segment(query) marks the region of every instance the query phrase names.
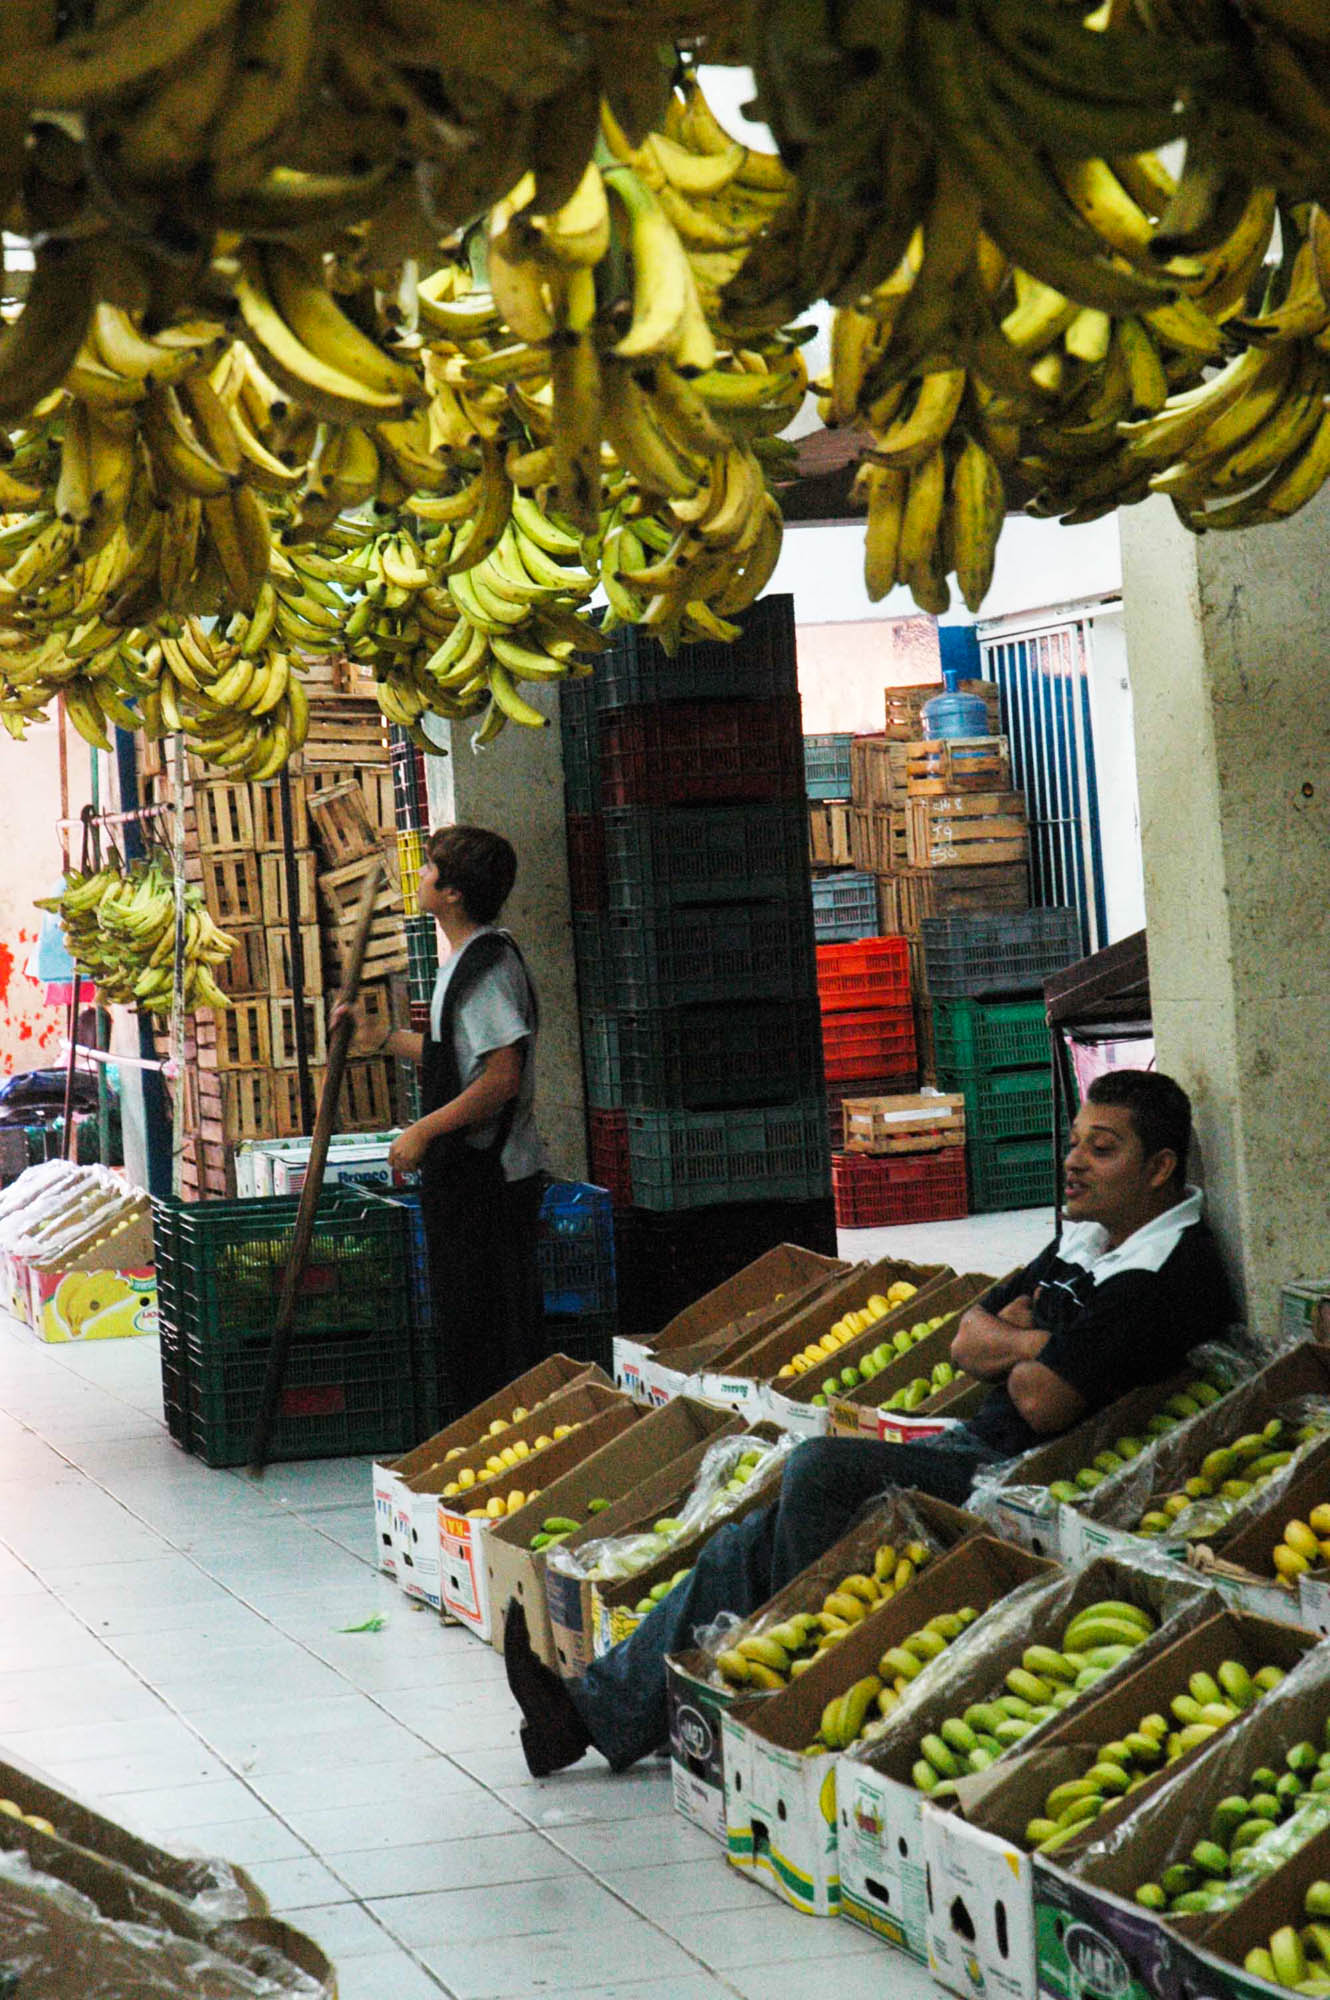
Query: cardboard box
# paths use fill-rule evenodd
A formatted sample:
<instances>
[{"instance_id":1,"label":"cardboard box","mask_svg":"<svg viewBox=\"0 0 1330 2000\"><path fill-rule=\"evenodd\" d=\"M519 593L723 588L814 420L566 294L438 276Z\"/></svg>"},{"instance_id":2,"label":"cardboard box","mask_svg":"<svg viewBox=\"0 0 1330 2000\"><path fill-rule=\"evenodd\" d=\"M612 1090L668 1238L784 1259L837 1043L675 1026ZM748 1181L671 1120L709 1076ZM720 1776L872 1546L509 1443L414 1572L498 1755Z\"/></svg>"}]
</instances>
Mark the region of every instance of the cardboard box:
<instances>
[{"instance_id":1,"label":"cardboard box","mask_svg":"<svg viewBox=\"0 0 1330 2000\"><path fill-rule=\"evenodd\" d=\"M158 1324L151 1214L146 1209L115 1234L55 1266L14 1257L14 1269L25 1294L24 1318L43 1341L60 1343L158 1333Z\"/></svg>"},{"instance_id":2,"label":"cardboard box","mask_svg":"<svg viewBox=\"0 0 1330 2000\"><path fill-rule=\"evenodd\" d=\"M473 1488L464 1496L436 1499L442 1607L481 1639L490 1638L490 1605L484 1547L492 1522L465 1510L468 1502L482 1505L489 1495L527 1489L533 1479L555 1481L641 1418L640 1408L615 1390L591 1384L573 1386L513 1430L512 1441L529 1432L528 1442L557 1422L577 1423L579 1427L501 1477ZM506 1517L524 1523L528 1539L545 1513L542 1483L536 1501ZM455 1476L457 1468L485 1455L484 1442L447 1469ZM444 1484L437 1474L428 1474L412 1484L419 1506L424 1482Z\"/></svg>"},{"instance_id":3,"label":"cardboard box","mask_svg":"<svg viewBox=\"0 0 1330 2000\"><path fill-rule=\"evenodd\" d=\"M755 1510L771 1504L783 1473L787 1455L778 1452L747 1484L721 1516L702 1530L678 1541L666 1554L629 1577L612 1583L591 1579L591 1627L594 1653L599 1656L631 1635L646 1614L635 1609L654 1587L695 1562L699 1554L721 1527L743 1520ZM732 1434L734 1441L769 1446L779 1443L782 1435L776 1427L762 1424ZM638 1526L646 1530L662 1513L657 1507L643 1517ZM690 1479L673 1511L681 1512L693 1488ZM664 1512L672 1512L668 1502Z\"/></svg>"},{"instance_id":4,"label":"cardboard box","mask_svg":"<svg viewBox=\"0 0 1330 2000\"><path fill-rule=\"evenodd\" d=\"M703 1459L715 1437L738 1434L743 1422L733 1413L707 1407L718 1421L717 1429L634 1485L623 1497L565 1541L563 1548L573 1554L589 1542L648 1530L656 1519L676 1513L691 1491ZM564 1567L557 1552L546 1564L544 1579L556 1668L566 1678L577 1678L596 1656L596 1587L590 1579ZM681 1406L698 1407L691 1399L675 1399Z\"/></svg>"},{"instance_id":5,"label":"cardboard box","mask_svg":"<svg viewBox=\"0 0 1330 2000\"><path fill-rule=\"evenodd\" d=\"M1330 1499L1330 1441L1329 1437L1309 1447L1303 1462L1286 1485L1281 1478L1271 1482L1273 1492L1254 1501L1237 1531L1210 1544L1215 1558L1203 1564L1207 1579L1229 1602L1255 1613L1308 1627L1323 1637L1330 1633L1330 1570L1324 1563L1298 1580L1297 1587L1285 1582L1274 1569L1273 1552L1282 1539L1284 1526L1293 1519L1305 1520L1316 1506Z\"/></svg>"},{"instance_id":6,"label":"cardboard box","mask_svg":"<svg viewBox=\"0 0 1330 2000\"><path fill-rule=\"evenodd\" d=\"M274 1995L334 2000L336 1977L327 1956L298 1930L252 1907L255 1892L238 1897L233 1889L223 1889L221 1910L203 1883L196 1889L176 1872L186 1868L48 1786L46 1817L58 1831L52 1836L0 1815L0 1851L27 1857L23 1872L0 1871L0 1942L30 1933L42 1937L46 1950L44 1991L84 2000L87 1965L98 1963L105 1983L98 1988L130 1999L162 1992L173 1971L217 2000L242 2000L261 1986ZM172 1949L176 1939L214 1954L206 1973L195 1950L185 1954ZM95 1907L95 1917L61 1894L59 1884L75 1890ZM58 1830L67 1825L98 1844L67 1838ZM183 1968L190 1959L194 1965L193 1979ZM61 1969L69 1970L69 1984L60 1981Z\"/></svg>"},{"instance_id":7,"label":"cardboard box","mask_svg":"<svg viewBox=\"0 0 1330 2000\"><path fill-rule=\"evenodd\" d=\"M1114 1544L1127 1548L1136 1545L1184 1558L1189 1544L1179 1535L1137 1537L1133 1531L1142 1514L1170 1492L1180 1489L1208 1452L1242 1434L1253 1431L1297 1398L1330 1396L1330 1351L1318 1343L1304 1342L1278 1356L1239 1387L1167 1435L1151 1453L1148 1461L1149 1491L1142 1496L1141 1479L1119 1474L1094 1490L1081 1508L1066 1508L1063 1526L1064 1560L1081 1560ZM1259 1494L1242 1504L1231 1529L1226 1524L1225 1540L1244 1526L1260 1503Z\"/></svg>"},{"instance_id":8,"label":"cardboard box","mask_svg":"<svg viewBox=\"0 0 1330 2000\"><path fill-rule=\"evenodd\" d=\"M642 1367L650 1351L649 1340L621 1335L613 1337L611 1369L614 1386L639 1401L647 1401L642 1376Z\"/></svg>"},{"instance_id":9,"label":"cardboard box","mask_svg":"<svg viewBox=\"0 0 1330 2000\"><path fill-rule=\"evenodd\" d=\"M1330 1662L1314 1682L1289 1692L1287 1683L1208 1745L1131 1813L1116 1852L1103 1853L1095 1842L1069 1862L1034 1856L1034 1917L1039 1956L1039 1992L1068 1994L1081 1957L1095 1957L1115 1967L1123 2000L1181 2000L1185 1943L1204 1940L1217 1922L1213 1915L1162 1918L1143 1909L1134 1899L1140 1883L1159 1880L1166 1867L1184 1859L1220 1799L1249 1791L1249 1774L1264 1763L1281 1769L1288 1744L1311 1737L1319 1743L1330 1690Z\"/></svg>"},{"instance_id":10,"label":"cardboard box","mask_svg":"<svg viewBox=\"0 0 1330 2000\"><path fill-rule=\"evenodd\" d=\"M996 1282L992 1278L973 1275L936 1280L828 1358L825 1367L816 1366L797 1378L775 1379L767 1388L767 1414L801 1435L822 1435L851 1428L848 1417L837 1413L856 1407L853 1435L861 1432L855 1399L863 1395L865 1415L874 1402L883 1378L906 1357L900 1356L870 1380L851 1390L840 1389L825 1407L814 1405L814 1397L823 1393L822 1383L851 1364L855 1365L898 1331L910 1328L921 1320L942 1317L961 1311ZM945 1340L944 1355L956 1330L953 1322L927 1338ZM866 1419L862 1426L863 1434L874 1435Z\"/></svg>"},{"instance_id":11,"label":"cardboard box","mask_svg":"<svg viewBox=\"0 0 1330 2000\"><path fill-rule=\"evenodd\" d=\"M870 1614L794 1683L763 1702L732 1709L724 1716L727 1856L795 1908L812 1915L833 1916L841 1907L839 1824L847 1817L839 1799L836 1754L804 1755L806 1746L815 1738L825 1704L863 1675L873 1672L883 1651L919 1629L935 1614L969 1605L983 1611L1050 1567L1027 1552L984 1535L968 1539L925 1570L912 1587ZM915 1705L908 1696L896 1713L905 1717Z\"/></svg>"},{"instance_id":12,"label":"cardboard box","mask_svg":"<svg viewBox=\"0 0 1330 2000\"><path fill-rule=\"evenodd\" d=\"M1218 1601L1182 1573L1167 1582L1103 1559L1072 1575L1044 1562L1047 1587L1033 1591L990 1640L981 1623L967 1636L964 1651L955 1655L942 1682L898 1723L893 1719L880 1742L842 1757L839 1773L841 1906L844 1914L923 1962L928 1958L928 1911L925 1836L926 1796L914 1787L911 1775L921 1737L973 1703L993 1697L1030 1644L1050 1642L1082 1606L1111 1597L1137 1602L1169 1620L1163 1636L1146 1643L1156 1649L1171 1640L1179 1616L1194 1620ZM1025 1741L1036 1751L1053 1725L1051 1721Z\"/></svg>"},{"instance_id":13,"label":"cardboard box","mask_svg":"<svg viewBox=\"0 0 1330 2000\"><path fill-rule=\"evenodd\" d=\"M396 1133L371 1136L371 1144L356 1144L352 1134L343 1140L334 1140L330 1147L324 1175L325 1184L359 1185L382 1189L405 1185L406 1177L393 1171L388 1162L389 1150ZM271 1193L275 1196L300 1194L307 1176L310 1145L298 1143L267 1156L271 1174Z\"/></svg>"},{"instance_id":14,"label":"cardboard box","mask_svg":"<svg viewBox=\"0 0 1330 2000\"><path fill-rule=\"evenodd\" d=\"M930 1376L936 1363L950 1359L950 1350L956 1335L956 1318L998 1281L983 1274L966 1274L929 1289L924 1307L911 1315L907 1305L904 1319L894 1315L883 1327L893 1332L902 1323L907 1327L922 1319L943 1317L948 1321L901 1354L870 1380L840 1392L830 1407L830 1427L834 1434L882 1439L887 1428L910 1416L927 1417L953 1398L957 1383L919 1405L915 1412L885 1412L881 1406L891 1395L920 1376ZM959 1388L974 1388L973 1378L961 1377ZM866 1352L879 1343L866 1337Z\"/></svg>"},{"instance_id":15,"label":"cardboard box","mask_svg":"<svg viewBox=\"0 0 1330 2000\"><path fill-rule=\"evenodd\" d=\"M409 1480L441 1463L454 1447L463 1452L488 1433L490 1425L500 1418L507 1424L515 1407L531 1410L575 1381L594 1381L608 1386L607 1378L597 1366L555 1353L412 1451L398 1457L375 1462L371 1472L379 1568L398 1577L409 1596L423 1597L421 1590L412 1588L416 1543L412 1537L412 1516L404 1491Z\"/></svg>"},{"instance_id":16,"label":"cardboard box","mask_svg":"<svg viewBox=\"0 0 1330 2000\"><path fill-rule=\"evenodd\" d=\"M1041 1732L1038 1750L1017 1754L962 1785L962 1812L943 1815L931 1807L928 1817L953 1820L945 1839L924 1837L932 1888L928 1936L930 1966L943 1983L965 1996L973 1991L967 1964L977 1957L987 1990L1020 2000L1036 1991L1037 1957L1032 1865L1023 1830L1057 1783L1084 1775L1098 1745L1126 1735L1150 1710L1166 1711L1172 1695L1185 1692L1190 1674L1235 1657L1252 1669L1270 1662L1289 1669L1316 1643L1313 1636L1272 1622L1224 1610L1141 1660L1127 1661L1107 1691L1076 1704ZM1161 1790L1199 1761L1204 1745L1150 1776L1135 1792L1111 1804L1060 1852L1065 1867L1076 1852L1111 1835ZM1001 1953L979 1927L979 1896L1009 1877L1007 1948Z\"/></svg>"},{"instance_id":17,"label":"cardboard box","mask_svg":"<svg viewBox=\"0 0 1330 2000\"><path fill-rule=\"evenodd\" d=\"M1181 2000L1287 2000L1288 1989L1247 1973L1241 1962L1253 1945L1265 1946L1272 1932L1288 1923L1299 1927L1305 1922L1304 1899L1310 1883L1330 1877L1330 1831L1328 1827L1291 1857L1283 1866L1257 1885L1234 1909L1220 1916L1195 1943L1184 1941L1179 1948L1178 1983Z\"/></svg>"},{"instance_id":18,"label":"cardboard box","mask_svg":"<svg viewBox=\"0 0 1330 2000\"><path fill-rule=\"evenodd\" d=\"M723 1715L741 1696L716 1673L709 1655L695 1648L667 1658L666 1669L672 1780L676 1810L722 1844L726 1843ZM727 1635L729 1645L800 1610L819 1609L824 1598L842 1577L870 1568L875 1551L885 1542L905 1543L918 1537L921 1527L929 1542L943 1552L983 1528L977 1518L929 1496L911 1491L890 1494L869 1516ZM761 1705L762 1696L743 1696Z\"/></svg>"},{"instance_id":19,"label":"cardboard box","mask_svg":"<svg viewBox=\"0 0 1330 2000\"><path fill-rule=\"evenodd\" d=\"M753 1344L847 1276L856 1267L795 1245L779 1244L683 1310L647 1344L640 1370L646 1398L658 1404L678 1393L700 1393L699 1377L706 1371L724 1366L724 1358Z\"/></svg>"},{"instance_id":20,"label":"cardboard box","mask_svg":"<svg viewBox=\"0 0 1330 2000\"><path fill-rule=\"evenodd\" d=\"M951 1280L956 1274L947 1266L921 1265L895 1259L885 1259L860 1265L755 1339L746 1333L721 1352L702 1372L694 1393L743 1411L751 1417L768 1415L772 1393L780 1367L806 1347L822 1338L848 1312L860 1310L871 1296L885 1294L892 1283L906 1280L918 1288L909 1303L920 1317L931 1316L924 1305L928 1291L941 1280Z\"/></svg>"},{"instance_id":21,"label":"cardboard box","mask_svg":"<svg viewBox=\"0 0 1330 2000\"><path fill-rule=\"evenodd\" d=\"M1143 1435L1143 1426L1197 1371L1188 1368L1164 1381L1135 1389L1055 1439L1018 1457L976 1506L1000 1533L1041 1553L1068 1560L1067 1547L1079 1546L1077 1518L1081 1507L1067 1507L1047 1492L1049 1485L1072 1476L1121 1436Z\"/></svg>"},{"instance_id":22,"label":"cardboard box","mask_svg":"<svg viewBox=\"0 0 1330 2000\"><path fill-rule=\"evenodd\" d=\"M495 1523L484 1539L492 1643L501 1650L505 1608L512 1598L523 1603L531 1645L546 1665L559 1669L546 1582L547 1561L544 1552L530 1549L530 1539L549 1516L561 1516L583 1522L582 1540L593 1539L606 1532L603 1525L613 1506L591 1516L585 1510L590 1499L622 1500L642 1484L645 1477L729 1428L737 1428L737 1421L704 1405L681 1398L640 1418L630 1431L617 1436L562 1477L544 1485L532 1507Z\"/></svg>"}]
</instances>

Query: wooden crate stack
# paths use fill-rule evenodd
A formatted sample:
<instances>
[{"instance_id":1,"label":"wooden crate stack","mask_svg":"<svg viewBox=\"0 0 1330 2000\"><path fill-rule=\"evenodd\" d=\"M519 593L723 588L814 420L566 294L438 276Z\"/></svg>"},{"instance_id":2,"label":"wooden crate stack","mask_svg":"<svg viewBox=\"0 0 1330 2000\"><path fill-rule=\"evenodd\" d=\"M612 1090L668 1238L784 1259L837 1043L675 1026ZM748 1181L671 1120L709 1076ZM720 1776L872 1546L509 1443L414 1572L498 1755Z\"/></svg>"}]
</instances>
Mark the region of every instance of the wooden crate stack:
<instances>
[{"instance_id":1,"label":"wooden crate stack","mask_svg":"<svg viewBox=\"0 0 1330 2000\"><path fill-rule=\"evenodd\" d=\"M244 1140L301 1136L306 1130L297 1069L295 1005L280 783L233 783L192 755L186 759L187 791L184 816L187 878L200 885L213 918L236 939L236 951L215 975L231 1004L226 1010L202 1010L187 1019L180 1107L185 1134L181 1192L189 1199L234 1195L233 1149ZM320 661L305 664L312 717L307 745L289 763L296 908L303 958L305 1040L316 1101L327 1056L327 994L335 989L339 970L335 949L324 968L319 862L313 839L324 795L354 788L367 837L382 843L395 879L395 804L386 722L344 662ZM337 1130L384 1129L394 1118L393 1066L382 1058L356 1060L354 1045L339 1106ZM380 938L374 984L367 988L364 1050L377 1046L392 1019L385 977L406 962L399 913L396 957ZM168 747L141 743L138 774L145 803L165 803L174 796ZM342 906L326 903L334 948Z\"/></svg>"},{"instance_id":2,"label":"wooden crate stack","mask_svg":"<svg viewBox=\"0 0 1330 2000\"><path fill-rule=\"evenodd\" d=\"M1028 908L1028 834L1023 796L1011 788L1009 748L998 730L998 690L993 682L963 682L961 691L982 696L988 707L989 734L972 740L923 740L921 707L940 691L938 683L888 688L885 692L885 726L882 736L857 738L852 751L851 849L854 863L876 875L882 933L908 936L921 1077L931 1082L935 1075L931 1010L919 938L924 918Z\"/></svg>"}]
</instances>

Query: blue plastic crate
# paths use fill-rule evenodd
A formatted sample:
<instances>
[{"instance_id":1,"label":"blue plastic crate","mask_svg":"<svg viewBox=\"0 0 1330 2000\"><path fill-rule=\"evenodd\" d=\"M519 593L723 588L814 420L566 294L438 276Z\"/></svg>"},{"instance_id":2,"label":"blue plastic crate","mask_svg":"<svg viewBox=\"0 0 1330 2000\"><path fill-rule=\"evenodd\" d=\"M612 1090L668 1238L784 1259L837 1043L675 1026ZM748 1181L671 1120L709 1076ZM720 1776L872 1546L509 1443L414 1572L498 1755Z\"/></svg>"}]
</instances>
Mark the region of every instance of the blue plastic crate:
<instances>
[{"instance_id":1,"label":"blue plastic crate","mask_svg":"<svg viewBox=\"0 0 1330 2000\"><path fill-rule=\"evenodd\" d=\"M815 938L818 943L848 942L859 938L882 935L878 907L877 878L869 872L844 871L836 874L813 877L811 887Z\"/></svg>"},{"instance_id":2,"label":"blue plastic crate","mask_svg":"<svg viewBox=\"0 0 1330 2000\"><path fill-rule=\"evenodd\" d=\"M588 1184L552 1182L545 1191L540 1212L538 1247L545 1315L575 1318L614 1313L616 1299L613 1213L609 1191Z\"/></svg>"},{"instance_id":3,"label":"blue plastic crate","mask_svg":"<svg viewBox=\"0 0 1330 2000\"><path fill-rule=\"evenodd\" d=\"M808 798L814 800L847 799L851 796L851 746L854 739L852 733L837 733L804 735L805 790Z\"/></svg>"}]
</instances>

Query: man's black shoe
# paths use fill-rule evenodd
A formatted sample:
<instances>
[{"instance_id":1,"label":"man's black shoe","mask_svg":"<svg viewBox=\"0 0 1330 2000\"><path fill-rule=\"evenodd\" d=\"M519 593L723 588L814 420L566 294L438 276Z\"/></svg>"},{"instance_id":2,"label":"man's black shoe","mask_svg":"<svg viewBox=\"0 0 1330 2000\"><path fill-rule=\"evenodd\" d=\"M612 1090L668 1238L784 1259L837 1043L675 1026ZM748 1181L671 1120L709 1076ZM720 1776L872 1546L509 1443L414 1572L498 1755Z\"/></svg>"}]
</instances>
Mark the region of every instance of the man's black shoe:
<instances>
[{"instance_id":1,"label":"man's black shoe","mask_svg":"<svg viewBox=\"0 0 1330 2000\"><path fill-rule=\"evenodd\" d=\"M561 1678L543 1663L531 1647L523 1606L515 1599L508 1604L504 1632L504 1661L508 1684L525 1720L519 1735L530 1772L539 1779L577 1762L591 1746L591 1737Z\"/></svg>"}]
</instances>

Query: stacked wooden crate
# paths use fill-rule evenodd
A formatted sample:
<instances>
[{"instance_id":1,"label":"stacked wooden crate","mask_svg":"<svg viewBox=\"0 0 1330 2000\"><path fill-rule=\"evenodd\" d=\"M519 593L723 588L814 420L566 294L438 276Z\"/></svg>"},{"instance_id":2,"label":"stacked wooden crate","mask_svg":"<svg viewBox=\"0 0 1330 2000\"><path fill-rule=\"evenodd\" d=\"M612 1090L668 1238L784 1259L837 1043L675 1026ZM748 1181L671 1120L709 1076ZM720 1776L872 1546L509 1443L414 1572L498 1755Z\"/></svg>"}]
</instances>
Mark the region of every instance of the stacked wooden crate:
<instances>
[{"instance_id":1,"label":"stacked wooden crate","mask_svg":"<svg viewBox=\"0 0 1330 2000\"><path fill-rule=\"evenodd\" d=\"M290 902L293 893L301 956L306 1054L316 1101L327 1053L327 996L339 979L335 950L325 967L320 921L319 859L312 839L320 797L353 784L364 824L385 846L395 874L395 807L386 725L377 707L339 661L309 662L305 676L312 712L306 747L289 762L292 864L288 872L280 782L234 783L192 755L186 758L185 838L187 879L199 885L214 920L237 940L235 953L215 974L231 1005L187 1016L179 1112L185 1134L180 1185L186 1198L224 1197L234 1193L233 1149L243 1140L297 1137L308 1130L298 1071ZM350 1062L338 1112L337 1130L382 1129L393 1122L392 1068L383 1058ZM138 770L145 803L168 803L173 796L170 758L163 745L143 744ZM369 989L364 1047L376 1046L391 1022L387 988L382 983ZM379 942L378 978L406 963L399 907L395 955ZM331 906L334 946L344 905Z\"/></svg>"},{"instance_id":2,"label":"stacked wooden crate","mask_svg":"<svg viewBox=\"0 0 1330 2000\"><path fill-rule=\"evenodd\" d=\"M1023 797L1012 789L1007 741L999 732L998 691L993 682L963 682L962 692L982 696L988 708L988 734L978 738L927 740L922 737L922 707L941 690L936 683L886 689L884 734L857 739L852 755L853 859L877 875L881 930L911 939L911 973L921 1077L931 1082L935 1076L931 1007L919 938L926 918L1020 910L1028 906L1028 838Z\"/></svg>"}]
</instances>

